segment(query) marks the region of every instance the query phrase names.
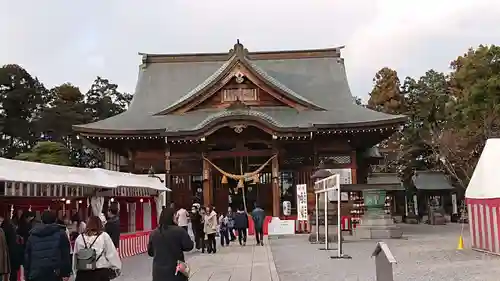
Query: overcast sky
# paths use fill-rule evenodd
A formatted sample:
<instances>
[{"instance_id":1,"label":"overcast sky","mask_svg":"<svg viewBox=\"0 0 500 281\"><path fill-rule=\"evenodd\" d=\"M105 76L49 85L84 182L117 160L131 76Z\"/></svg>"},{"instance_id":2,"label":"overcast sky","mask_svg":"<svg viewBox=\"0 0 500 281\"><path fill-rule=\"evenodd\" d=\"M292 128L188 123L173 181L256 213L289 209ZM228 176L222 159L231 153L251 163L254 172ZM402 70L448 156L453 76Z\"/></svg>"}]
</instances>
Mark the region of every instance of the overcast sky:
<instances>
[{"instance_id":1,"label":"overcast sky","mask_svg":"<svg viewBox=\"0 0 500 281\"><path fill-rule=\"evenodd\" d=\"M420 76L429 68L447 72L449 62L472 46L483 44L500 44L500 0L254 0L250 1L208 0L97 0L77 1L73 0L23 1L0 0L0 65L11 63L20 64L50 87L69 81L85 91L96 76L103 76L118 84L121 90L130 92L134 91L140 60L137 52L156 53L227 52L238 39L251 51L325 48L345 45L343 52L353 95L365 97L372 87L372 79L376 71L385 66L397 69L402 80L406 76Z\"/></svg>"}]
</instances>

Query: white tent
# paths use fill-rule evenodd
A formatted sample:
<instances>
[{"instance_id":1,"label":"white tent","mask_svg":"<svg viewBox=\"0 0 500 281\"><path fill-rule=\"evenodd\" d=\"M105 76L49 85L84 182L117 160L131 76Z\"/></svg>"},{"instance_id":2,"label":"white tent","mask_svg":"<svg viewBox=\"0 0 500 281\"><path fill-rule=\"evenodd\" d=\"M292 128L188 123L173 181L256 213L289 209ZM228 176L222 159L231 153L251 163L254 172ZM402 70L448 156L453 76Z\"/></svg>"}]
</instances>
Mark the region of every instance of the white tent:
<instances>
[{"instance_id":1,"label":"white tent","mask_svg":"<svg viewBox=\"0 0 500 281\"><path fill-rule=\"evenodd\" d=\"M489 139L486 143L468 186L465 194L469 217L469 224L473 249L494 253L500 255L500 187L498 184L498 165L500 158L500 139Z\"/></svg>"},{"instance_id":2,"label":"white tent","mask_svg":"<svg viewBox=\"0 0 500 281\"><path fill-rule=\"evenodd\" d=\"M161 191L172 191L165 187L165 183L161 181L157 178L146 175L139 175L108 170L97 168L94 169L92 169L94 172L103 174L111 178L116 182L117 186L124 187L145 187Z\"/></svg>"},{"instance_id":3,"label":"white tent","mask_svg":"<svg viewBox=\"0 0 500 281\"><path fill-rule=\"evenodd\" d=\"M149 188L160 191L166 191L168 190L160 180L142 175L137 175L101 169L92 169L62 166L32 162L15 160L0 158L0 181L45 184L57 184L77 186L84 186L106 188L128 187Z\"/></svg>"}]
</instances>

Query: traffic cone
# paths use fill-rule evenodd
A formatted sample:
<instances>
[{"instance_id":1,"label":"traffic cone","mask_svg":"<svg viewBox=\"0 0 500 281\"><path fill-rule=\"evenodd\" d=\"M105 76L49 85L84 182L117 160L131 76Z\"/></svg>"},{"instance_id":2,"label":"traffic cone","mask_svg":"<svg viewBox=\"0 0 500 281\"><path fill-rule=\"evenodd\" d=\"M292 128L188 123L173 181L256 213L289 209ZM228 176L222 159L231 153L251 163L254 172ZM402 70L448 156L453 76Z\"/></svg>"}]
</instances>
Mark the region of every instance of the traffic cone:
<instances>
[{"instance_id":1,"label":"traffic cone","mask_svg":"<svg viewBox=\"0 0 500 281\"><path fill-rule=\"evenodd\" d=\"M457 250L463 250L463 243L464 245L462 234L461 236L460 234L458 244L457 246Z\"/></svg>"}]
</instances>

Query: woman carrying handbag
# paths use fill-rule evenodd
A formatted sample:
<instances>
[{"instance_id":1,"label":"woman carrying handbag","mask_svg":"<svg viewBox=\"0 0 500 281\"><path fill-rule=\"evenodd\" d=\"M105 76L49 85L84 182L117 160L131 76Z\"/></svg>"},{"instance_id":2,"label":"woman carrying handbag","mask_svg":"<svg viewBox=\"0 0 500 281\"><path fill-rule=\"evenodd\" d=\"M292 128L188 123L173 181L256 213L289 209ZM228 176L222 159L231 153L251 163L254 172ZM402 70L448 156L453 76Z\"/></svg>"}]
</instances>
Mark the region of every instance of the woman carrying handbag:
<instances>
[{"instance_id":1,"label":"woman carrying handbag","mask_svg":"<svg viewBox=\"0 0 500 281\"><path fill-rule=\"evenodd\" d=\"M184 252L190 251L194 248L194 244L189 235L185 230L174 223L174 218L175 212L171 209L164 209L160 215L159 226L150 234L150 238L148 246L148 255L153 257L153 267L152 274L153 276L152 281L185 281L189 279L189 267L185 261Z\"/></svg>"}]
</instances>

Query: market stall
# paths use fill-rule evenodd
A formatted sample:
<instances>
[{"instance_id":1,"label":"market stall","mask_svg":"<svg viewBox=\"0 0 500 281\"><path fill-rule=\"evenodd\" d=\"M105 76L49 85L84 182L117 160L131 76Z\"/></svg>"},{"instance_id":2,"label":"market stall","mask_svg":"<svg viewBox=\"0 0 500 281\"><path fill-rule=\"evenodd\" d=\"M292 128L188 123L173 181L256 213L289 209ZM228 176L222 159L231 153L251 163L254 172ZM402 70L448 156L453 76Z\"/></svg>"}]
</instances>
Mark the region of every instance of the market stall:
<instances>
[{"instance_id":1,"label":"market stall","mask_svg":"<svg viewBox=\"0 0 500 281\"><path fill-rule=\"evenodd\" d=\"M156 227L158 215L161 209L160 199L162 193L168 190L160 180L146 175L136 175L100 169L91 169L53 165L0 158L0 212L9 213L13 216L28 210L34 211L38 216L46 209L56 210L61 219L69 218L75 213L79 213L84 219L91 214L96 215L106 212L107 208L111 202L116 201L120 208L120 219L122 236L120 243L120 256L125 257L144 252L150 231Z\"/></svg>"},{"instance_id":2,"label":"market stall","mask_svg":"<svg viewBox=\"0 0 500 281\"><path fill-rule=\"evenodd\" d=\"M500 139L488 139L470 181L465 194L466 198L466 205L467 205L472 248L476 250L484 251L500 255L500 190L498 187L498 162L500 158Z\"/></svg>"}]
</instances>

